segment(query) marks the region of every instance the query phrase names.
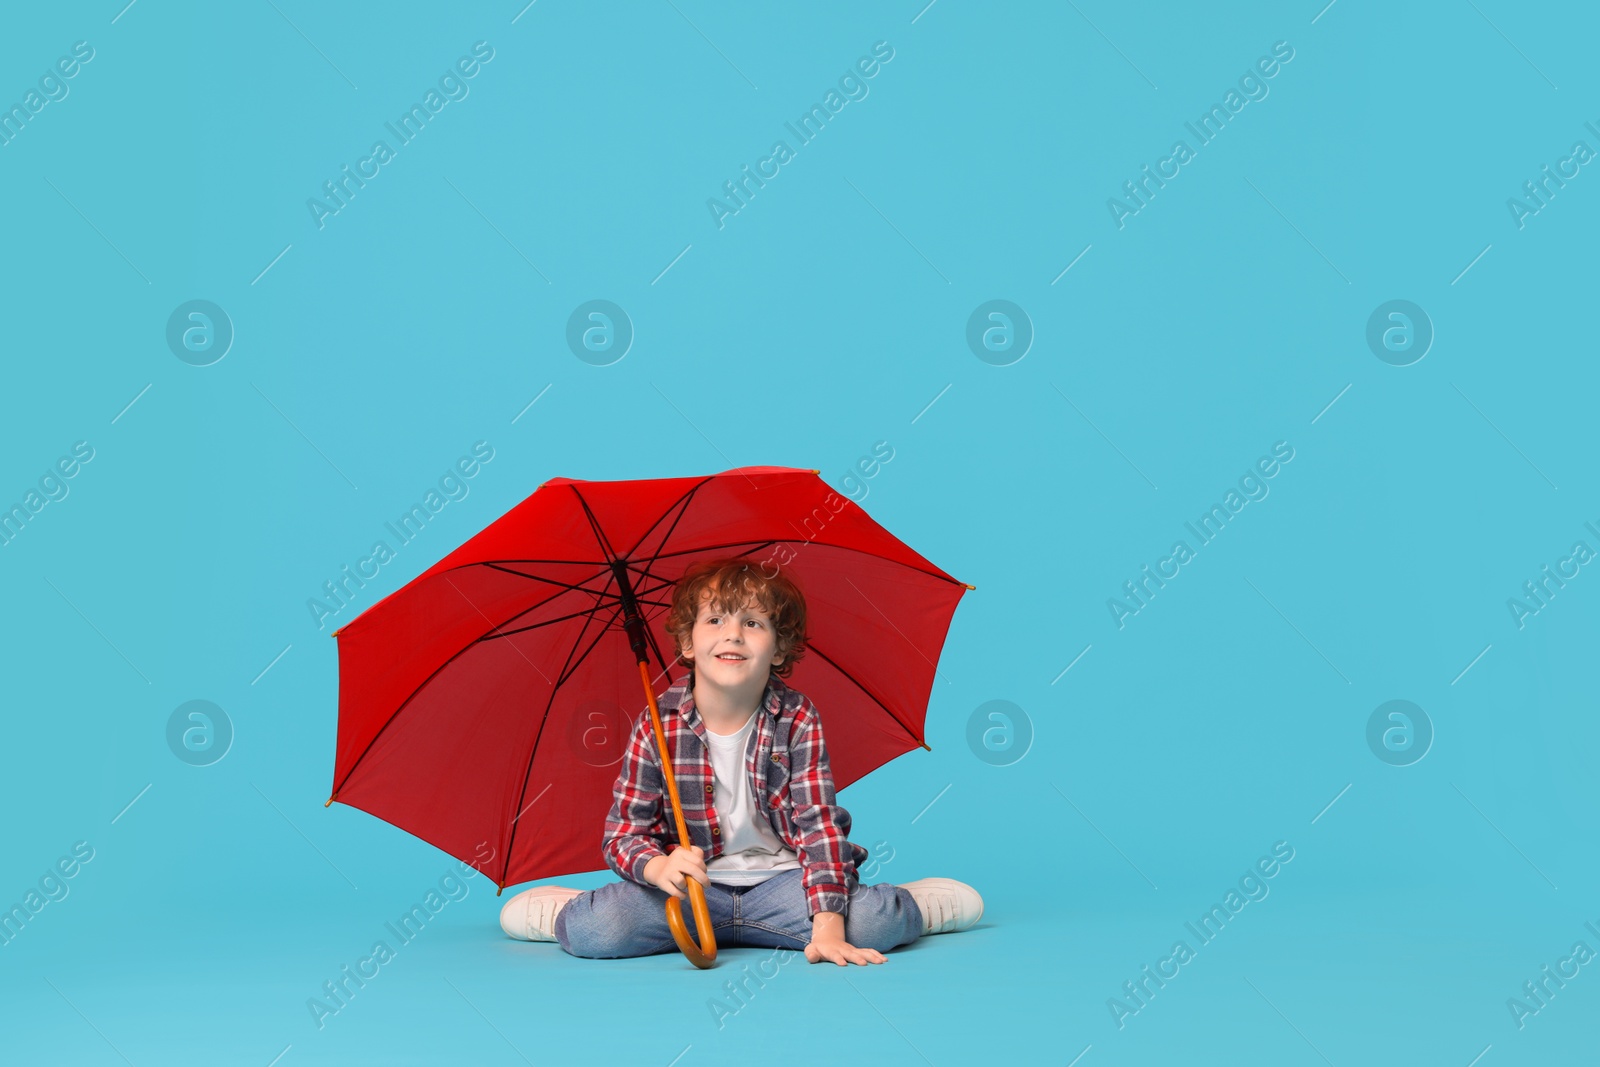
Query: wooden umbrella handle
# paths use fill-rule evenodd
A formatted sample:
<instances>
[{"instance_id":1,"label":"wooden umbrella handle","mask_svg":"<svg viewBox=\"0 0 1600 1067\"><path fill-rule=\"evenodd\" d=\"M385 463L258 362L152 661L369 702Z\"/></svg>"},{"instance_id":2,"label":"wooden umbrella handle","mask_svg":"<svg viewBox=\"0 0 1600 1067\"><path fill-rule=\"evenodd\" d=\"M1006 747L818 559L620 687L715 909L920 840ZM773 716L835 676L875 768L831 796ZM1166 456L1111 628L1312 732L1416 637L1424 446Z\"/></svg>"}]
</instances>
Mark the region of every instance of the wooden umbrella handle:
<instances>
[{"instance_id":1,"label":"wooden umbrella handle","mask_svg":"<svg viewBox=\"0 0 1600 1067\"><path fill-rule=\"evenodd\" d=\"M669 897L665 906L667 923L681 952L698 968L707 969L714 965L717 949L712 921L703 888L697 880L688 877L686 884L691 907L700 941L698 946L692 938L683 917L681 903L677 898Z\"/></svg>"},{"instance_id":2,"label":"wooden umbrella handle","mask_svg":"<svg viewBox=\"0 0 1600 1067\"><path fill-rule=\"evenodd\" d=\"M680 950L696 967L704 969L713 967L716 955L716 946L712 921L702 885L695 879L687 878L686 886L699 939L698 946L691 938L682 914L681 902L670 896L665 905L668 925ZM646 694L663 775L671 800L679 846L685 848L690 840L660 718L659 708L651 683L648 664L641 659L638 666Z\"/></svg>"}]
</instances>

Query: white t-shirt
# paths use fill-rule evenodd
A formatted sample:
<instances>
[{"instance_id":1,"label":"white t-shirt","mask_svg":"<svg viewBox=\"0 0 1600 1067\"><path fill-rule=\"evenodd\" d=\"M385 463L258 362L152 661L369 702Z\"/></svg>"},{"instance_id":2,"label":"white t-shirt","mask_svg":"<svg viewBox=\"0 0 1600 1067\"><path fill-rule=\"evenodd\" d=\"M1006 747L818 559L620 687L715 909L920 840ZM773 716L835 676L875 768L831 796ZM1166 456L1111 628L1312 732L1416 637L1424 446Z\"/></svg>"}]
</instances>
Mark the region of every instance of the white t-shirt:
<instances>
[{"instance_id":1,"label":"white t-shirt","mask_svg":"<svg viewBox=\"0 0 1600 1067\"><path fill-rule=\"evenodd\" d=\"M739 885L757 884L784 870L801 867L796 853L786 847L774 832L765 813L758 810L752 793L745 758L748 743L752 740L758 709L737 733L730 735L721 735L705 728L714 780L713 802L718 818L724 852L706 863L707 875L713 883Z\"/></svg>"}]
</instances>

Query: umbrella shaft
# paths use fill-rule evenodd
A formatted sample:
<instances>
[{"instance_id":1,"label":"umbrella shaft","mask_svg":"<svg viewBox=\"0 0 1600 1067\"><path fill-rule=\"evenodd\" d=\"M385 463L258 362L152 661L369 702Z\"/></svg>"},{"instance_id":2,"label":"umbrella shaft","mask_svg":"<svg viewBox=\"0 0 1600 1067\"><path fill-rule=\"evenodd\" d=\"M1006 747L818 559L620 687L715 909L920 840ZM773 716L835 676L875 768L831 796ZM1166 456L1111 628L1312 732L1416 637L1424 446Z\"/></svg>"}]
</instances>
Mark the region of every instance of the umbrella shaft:
<instances>
[{"instance_id":1,"label":"umbrella shaft","mask_svg":"<svg viewBox=\"0 0 1600 1067\"><path fill-rule=\"evenodd\" d=\"M630 645L639 663L643 664L648 662L648 652L644 624L630 581L626 561L622 560L611 560L611 568L619 589L619 594L624 614L624 628L628 635Z\"/></svg>"}]
</instances>

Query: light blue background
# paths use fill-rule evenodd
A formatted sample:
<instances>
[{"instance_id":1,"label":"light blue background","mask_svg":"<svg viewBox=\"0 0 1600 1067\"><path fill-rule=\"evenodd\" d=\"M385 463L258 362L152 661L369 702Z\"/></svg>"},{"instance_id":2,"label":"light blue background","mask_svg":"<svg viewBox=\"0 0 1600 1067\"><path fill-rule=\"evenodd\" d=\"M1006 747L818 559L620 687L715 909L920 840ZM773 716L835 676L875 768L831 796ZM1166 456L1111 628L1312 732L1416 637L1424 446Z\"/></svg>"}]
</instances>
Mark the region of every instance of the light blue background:
<instances>
[{"instance_id":1,"label":"light blue background","mask_svg":"<svg viewBox=\"0 0 1600 1067\"><path fill-rule=\"evenodd\" d=\"M4 1060L94 1064L719 1063L750 1055L863 1056L876 1063L1281 1064L1578 1064L1593 1047L1600 978L1589 965L1519 1030L1505 1003L1600 922L1594 775L1596 596L1589 566L1520 630L1505 603L1600 521L1594 454L1593 257L1600 184L1588 166L1519 230L1505 203L1600 121L1590 10L1572 3L1525 12L1503 0L1406 4L826 4L784 10L702 2L344 5L109 2L10 11L0 43L0 102L19 99L79 39L96 55L0 154L6 370L0 503L16 502L79 439L96 455L0 554L6 742L0 904L17 900L80 839L96 855L0 954ZM674 477L758 464L819 468L836 487L878 440L894 448L862 503L874 517L976 591L958 609L927 719L932 752L903 756L842 795L885 880L955 876L985 894L983 925L848 971L790 963L719 1030L706 1001L764 951L731 951L707 974L672 956L592 963L502 936L492 887L480 877L320 1030L305 1003L454 866L440 851L328 797L336 722L337 649L305 604L480 439L496 457L338 620L390 593L551 478ZM305 204L480 39L496 52L456 100L319 231ZM1106 1004L1279 840L1296 850L1269 888L1120 1030ZM1296 452L1255 501L1120 630L1105 604L1280 440ZM880 40L895 58L720 231L705 205ZM1105 204L1281 40L1295 58L1121 230ZM637 329L626 359L595 368L566 348L566 317L591 298L617 302ZM191 298L225 307L237 337L220 363L193 368L166 348L167 317ZM1392 298L1423 306L1437 333L1426 359L1394 368L1366 347L1367 316ZM167 717L192 698L223 706L237 733L224 760L196 769L167 749ZM1367 716L1391 698L1424 707L1437 735L1420 763L1394 768L1366 747ZM991 367L965 345L967 316L993 298L1024 307L1037 336L1019 363ZM991 767L966 746L967 716L994 698L1023 707L1036 739L1019 763Z\"/></svg>"}]
</instances>

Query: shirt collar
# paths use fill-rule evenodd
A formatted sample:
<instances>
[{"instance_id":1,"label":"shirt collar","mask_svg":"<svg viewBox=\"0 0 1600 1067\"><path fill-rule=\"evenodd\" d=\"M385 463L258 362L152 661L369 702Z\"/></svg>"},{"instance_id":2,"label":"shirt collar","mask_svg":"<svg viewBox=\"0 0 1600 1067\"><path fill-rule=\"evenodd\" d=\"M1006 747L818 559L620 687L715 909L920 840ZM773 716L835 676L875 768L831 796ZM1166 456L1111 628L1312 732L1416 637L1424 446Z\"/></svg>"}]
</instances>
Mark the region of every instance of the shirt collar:
<instances>
[{"instance_id":1,"label":"shirt collar","mask_svg":"<svg viewBox=\"0 0 1600 1067\"><path fill-rule=\"evenodd\" d=\"M693 674L685 676L667 690L658 701L658 708L675 710L688 723L699 718L693 695ZM791 688L777 675L772 674L764 690L760 705L770 715L775 718L788 708L792 708L798 705L800 698L799 692Z\"/></svg>"}]
</instances>

